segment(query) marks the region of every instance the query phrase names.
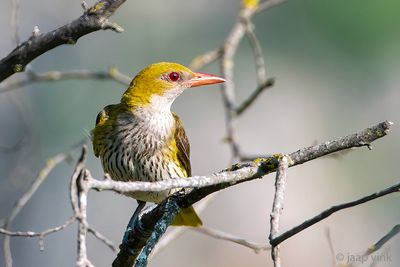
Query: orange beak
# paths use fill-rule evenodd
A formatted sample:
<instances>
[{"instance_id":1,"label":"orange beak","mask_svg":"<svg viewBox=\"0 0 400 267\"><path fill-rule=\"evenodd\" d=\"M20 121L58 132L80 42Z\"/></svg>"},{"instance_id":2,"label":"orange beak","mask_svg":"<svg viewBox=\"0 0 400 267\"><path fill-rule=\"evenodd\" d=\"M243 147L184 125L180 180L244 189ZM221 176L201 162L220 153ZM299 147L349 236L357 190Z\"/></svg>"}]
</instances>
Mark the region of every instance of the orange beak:
<instances>
[{"instance_id":1,"label":"orange beak","mask_svg":"<svg viewBox=\"0 0 400 267\"><path fill-rule=\"evenodd\" d=\"M213 84L225 82L226 80L220 77L214 75L201 73L194 73L194 77L188 81L189 87L195 87L203 85Z\"/></svg>"}]
</instances>

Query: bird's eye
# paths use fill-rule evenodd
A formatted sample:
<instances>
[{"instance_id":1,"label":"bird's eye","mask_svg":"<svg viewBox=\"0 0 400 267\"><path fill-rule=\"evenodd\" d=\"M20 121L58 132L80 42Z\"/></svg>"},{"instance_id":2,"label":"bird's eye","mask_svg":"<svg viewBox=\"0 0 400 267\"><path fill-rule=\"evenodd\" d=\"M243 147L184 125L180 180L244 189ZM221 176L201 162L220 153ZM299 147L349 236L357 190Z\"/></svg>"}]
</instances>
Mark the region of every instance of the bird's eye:
<instances>
[{"instance_id":1,"label":"bird's eye","mask_svg":"<svg viewBox=\"0 0 400 267\"><path fill-rule=\"evenodd\" d=\"M181 79L179 78L181 78L179 73L175 72L170 72L172 73L169 73L168 77L171 81L175 82L179 80Z\"/></svg>"}]
</instances>

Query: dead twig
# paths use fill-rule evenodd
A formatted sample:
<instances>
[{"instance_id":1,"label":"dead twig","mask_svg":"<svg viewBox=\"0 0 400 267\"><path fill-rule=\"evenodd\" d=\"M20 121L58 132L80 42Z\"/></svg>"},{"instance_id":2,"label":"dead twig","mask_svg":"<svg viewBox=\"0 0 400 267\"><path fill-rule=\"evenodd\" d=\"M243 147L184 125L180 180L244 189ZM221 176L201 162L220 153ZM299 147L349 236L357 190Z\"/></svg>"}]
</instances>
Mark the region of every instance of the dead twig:
<instances>
[{"instance_id":1,"label":"dead twig","mask_svg":"<svg viewBox=\"0 0 400 267\"><path fill-rule=\"evenodd\" d=\"M20 44L11 52L7 56L0 60L0 82L4 80L15 73L24 71L27 64L42 54L60 45L67 44L75 44L79 38L94 31L110 29L117 32L124 31L121 27L116 24L109 21L109 17L114 14L118 7L122 5L127 0L100 0L92 7L84 11L83 15L71 22L59 28L49 32L40 34L38 31L34 31L31 37L26 41Z\"/></svg>"}]
</instances>

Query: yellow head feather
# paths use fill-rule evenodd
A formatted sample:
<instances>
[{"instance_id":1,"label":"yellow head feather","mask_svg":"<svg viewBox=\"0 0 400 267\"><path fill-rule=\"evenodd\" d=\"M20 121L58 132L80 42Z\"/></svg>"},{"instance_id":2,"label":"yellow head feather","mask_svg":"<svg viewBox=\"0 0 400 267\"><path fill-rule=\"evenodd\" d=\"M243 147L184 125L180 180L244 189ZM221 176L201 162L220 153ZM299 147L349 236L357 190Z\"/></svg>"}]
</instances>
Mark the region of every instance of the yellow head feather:
<instances>
[{"instance_id":1,"label":"yellow head feather","mask_svg":"<svg viewBox=\"0 0 400 267\"><path fill-rule=\"evenodd\" d=\"M184 84L179 82L175 82L168 80L168 74L175 72L179 73L183 81L186 79L190 79L194 75L191 70L177 63L162 62L158 63L152 64L145 68L139 73L136 76L132 81L129 87L122 96L121 103L131 108L140 107L144 107L149 104L153 95L164 96L166 92L172 89L180 88L184 87Z\"/></svg>"}]
</instances>

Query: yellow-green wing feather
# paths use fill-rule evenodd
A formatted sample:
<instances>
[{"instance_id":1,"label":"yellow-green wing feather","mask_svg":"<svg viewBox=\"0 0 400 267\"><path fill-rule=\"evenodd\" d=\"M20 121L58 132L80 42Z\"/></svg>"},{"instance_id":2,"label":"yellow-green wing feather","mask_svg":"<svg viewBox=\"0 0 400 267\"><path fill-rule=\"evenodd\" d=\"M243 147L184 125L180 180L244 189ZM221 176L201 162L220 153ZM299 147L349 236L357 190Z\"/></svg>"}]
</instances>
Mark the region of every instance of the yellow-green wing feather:
<instances>
[{"instance_id":1,"label":"yellow-green wing feather","mask_svg":"<svg viewBox=\"0 0 400 267\"><path fill-rule=\"evenodd\" d=\"M187 174L187 176L191 176L190 152L190 145L181 121L178 116L174 113L173 114L175 121L175 129L174 138L178 149L177 154L177 158L182 167L184 168Z\"/></svg>"},{"instance_id":2,"label":"yellow-green wing feather","mask_svg":"<svg viewBox=\"0 0 400 267\"><path fill-rule=\"evenodd\" d=\"M108 123L107 123L113 111L117 105L109 105L105 107L98 113L98 114L96 118L96 123L95 128L91 131L91 135L93 147L93 150L96 157L99 157L100 152L104 145L104 133L105 133L104 129L107 127Z\"/></svg>"},{"instance_id":3,"label":"yellow-green wing feather","mask_svg":"<svg viewBox=\"0 0 400 267\"><path fill-rule=\"evenodd\" d=\"M181 121L177 115L174 112L173 114L175 121L175 129L174 138L178 149L177 152L177 158L180 164L185 170L188 176L191 176L190 151L190 145L184 129ZM198 227L202 226L202 222L200 218L192 206L184 208L176 215L171 224L171 225L176 226L185 226Z\"/></svg>"}]
</instances>

